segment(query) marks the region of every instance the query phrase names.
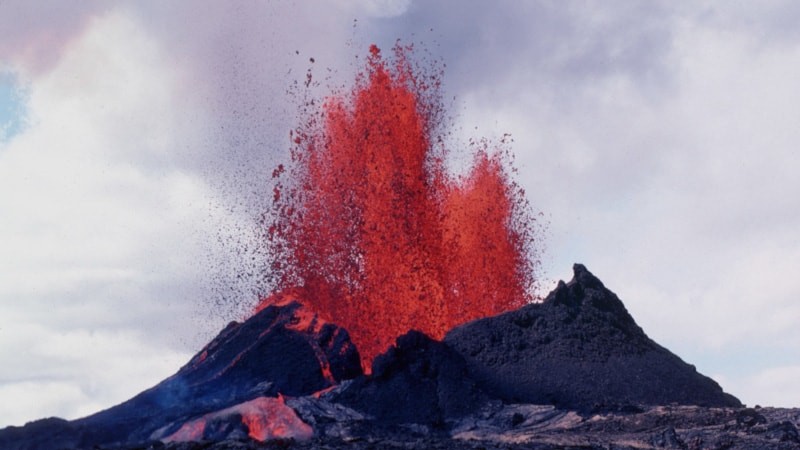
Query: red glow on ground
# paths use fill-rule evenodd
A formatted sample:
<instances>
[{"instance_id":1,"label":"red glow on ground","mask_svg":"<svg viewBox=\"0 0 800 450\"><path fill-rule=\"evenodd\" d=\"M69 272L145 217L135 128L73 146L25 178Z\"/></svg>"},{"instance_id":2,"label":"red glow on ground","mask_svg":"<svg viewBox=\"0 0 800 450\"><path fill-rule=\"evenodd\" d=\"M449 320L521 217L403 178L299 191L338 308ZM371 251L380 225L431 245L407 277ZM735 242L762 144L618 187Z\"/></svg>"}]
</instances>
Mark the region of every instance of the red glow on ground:
<instances>
[{"instance_id":1,"label":"red glow on ground","mask_svg":"<svg viewBox=\"0 0 800 450\"><path fill-rule=\"evenodd\" d=\"M286 406L282 397L276 399L262 397L241 405L236 409L242 416L242 421L248 428L250 437L259 441L294 438L300 440L310 439L313 435L313 429L301 420L292 409Z\"/></svg>"},{"instance_id":2,"label":"red glow on ground","mask_svg":"<svg viewBox=\"0 0 800 450\"><path fill-rule=\"evenodd\" d=\"M283 439L307 440L313 437L313 429L299 418L293 409L286 405L282 397L274 398L260 397L223 410L205 415L197 419L186 422L173 434L163 439L164 442L175 442L198 441L203 440L205 431L209 423L216 421L225 420L233 421L236 416L241 417L241 422L247 428L248 434L251 438L260 441Z\"/></svg>"},{"instance_id":3,"label":"red glow on ground","mask_svg":"<svg viewBox=\"0 0 800 450\"><path fill-rule=\"evenodd\" d=\"M348 330L368 369L369 362L408 329L418 329L439 340L450 328L467 321L519 307L529 301L534 279L532 258L534 226L522 191L508 179L504 157L489 155L487 144L479 145L471 172L464 179L451 177L443 166L446 150L438 134L443 115L439 97L440 75L416 70L409 61L409 48L396 47L394 58L387 62L375 45L350 95L328 98L319 109L312 103L305 105L312 110L305 124L292 133L292 165L288 171L289 179L282 178L287 169L280 165L275 171L274 216L267 232L275 259L272 268L280 277L278 285L322 316ZM258 309L276 300L265 299Z\"/></svg>"},{"instance_id":4,"label":"red glow on ground","mask_svg":"<svg viewBox=\"0 0 800 450\"><path fill-rule=\"evenodd\" d=\"M207 421L203 418L185 423L175 433L164 439L164 442L178 442L197 441L202 440Z\"/></svg>"}]
</instances>

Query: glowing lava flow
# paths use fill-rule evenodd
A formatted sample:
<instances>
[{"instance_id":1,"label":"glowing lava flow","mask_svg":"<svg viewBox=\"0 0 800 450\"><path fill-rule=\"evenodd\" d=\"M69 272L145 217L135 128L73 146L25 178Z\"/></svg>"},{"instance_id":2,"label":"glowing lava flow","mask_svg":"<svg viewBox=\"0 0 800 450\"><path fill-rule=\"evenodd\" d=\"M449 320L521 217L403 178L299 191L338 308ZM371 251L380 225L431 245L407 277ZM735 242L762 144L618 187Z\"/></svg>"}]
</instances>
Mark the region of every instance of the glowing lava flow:
<instances>
[{"instance_id":1,"label":"glowing lava flow","mask_svg":"<svg viewBox=\"0 0 800 450\"><path fill-rule=\"evenodd\" d=\"M408 329L417 329L439 339L456 324L519 307L529 301L534 280L534 224L521 189L509 180L501 156L490 156L484 146L476 152L472 173L457 179L448 175L443 162L446 156L443 139L435 134L441 126L442 110L439 98L439 75L421 74L408 62L409 48L396 47L393 61L383 60L378 47L372 46L365 71L359 75L350 96L328 98L293 134L292 167L279 166L275 172L274 213L267 227L279 289L293 289L314 312L348 330L368 368L368 363Z\"/></svg>"},{"instance_id":2,"label":"glowing lava flow","mask_svg":"<svg viewBox=\"0 0 800 450\"><path fill-rule=\"evenodd\" d=\"M269 440L286 439L309 440L313 435L313 429L299 418L293 409L285 405L283 397L273 398L260 397L214 413L207 414L199 418L184 423L177 431L163 439L164 443L175 442L200 441L209 438L213 438L214 430L208 425L215 425L219 427L221 423L233 427L238 423L242 425L250 438L261 442Z\"/></svg>"}]
</instances>

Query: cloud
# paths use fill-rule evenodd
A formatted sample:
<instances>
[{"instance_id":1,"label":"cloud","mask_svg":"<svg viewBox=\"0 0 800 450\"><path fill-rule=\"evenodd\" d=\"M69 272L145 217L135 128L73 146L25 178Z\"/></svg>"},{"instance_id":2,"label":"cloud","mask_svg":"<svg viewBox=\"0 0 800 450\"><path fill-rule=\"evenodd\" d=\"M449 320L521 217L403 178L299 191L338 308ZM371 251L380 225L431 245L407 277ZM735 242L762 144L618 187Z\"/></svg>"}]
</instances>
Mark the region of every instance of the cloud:
<instances>
[{"instance_id":1,"label":"cloud","mask_svg":"<svg viewBox=\"0 0 800 450\"><path fill-rule=\"evenodd\" d=\"M181 165L196 170L209 180L237 184L233 189L241 195L241 184L268 192L261 180L273 169L276 157L285 155L289 130L294 128L300 100L290 92L295 84L305 82L307 71L311 70L320 82L335 84L349 78L353 52L343 44L352 36L352 6L347 2L317 4L260 2L234 5L210 1L201 1L188 8L182 3L136 2L129 7L150 36L157 40L174 65L182 70L181 95L199 102L197 110L210 114L214 121L201 133L206 141L193 148L193 154L182 154ZM189 116L197 111L187 110Z\"/></svg>"},{"instance_id":2,"label":"cloud","mask_svg":"<svg viewBox=\"0 0 800 450\"><path fill-rule=\"evenodd\" d=\"M21 322L3 325L4 345L0 350L0 358L4 361L17 361L17 364L5 365L0 382L0 395L5 400L0 407L0 416L5 424L22 424L25 420L55 416L76 418L87 415L122 401L160 381L164 374L174 373L188 358L189 354L162 348L130 331L94 331L79 329L58 332L38 324Z\"/></svg>"},{"instance_id":3,"label":"cloud","mask_svg":"<svg viewBox=\"0 0 800 450\"><path fill-rule=\"evenodd\" d=\"M800 404L800 392L796 387L796 381L800 376L800 365L768 367L747 376L734 378L730 378L726 375L720 374L716 376L723 387L730 392L736 392L744 403L750 406L756 405L795 408Z\"/></svg>"},{"instance_id":4,"label":"cloud","mask_svg":"<svg viewBox=\"0 0 800 450\"><path fill-rule=\"evenodd\" d=\"M3 290L38 284L44 289L69 285L69 279L42 279L40 262L65 265L77 272L91 273L92 265L105 268L120 266L122 262L141 257L139 243L157 239L169 220L178 220L181 214L204 214L205 204L190 204L203 201L202 192L202 181L179 171L160 173L145 172L136 162L141 154L157 155L168 163L171 149L179 145L172 134L181 129L171 116L171 101L166 84L153 83L154 79L162 81L170 74L145 69L159 63L144 57L152 50L146 41L130 41L131 24L115 16L102 24L65 58L60 68L33 82L29 104L32 123L30 129L10 141L0 155L3 182L8 191L21 194L4 196L1 202L11 218L3 223L5 245L20 258L10 262L4 275L10 277ZM126 271L103 269L96 276L125 277ZM120 52L108 43L116 41L126 43L125 52Z\"/></svg>"},{"instance_id":5,"label":"cloud","mask_svg":"<svg viewBox=\"0 0 800 450\"><path fill-rule=\"evenodd\" d=\"M356 2L368 17L387 18L400 16L406 13L411 5L412 1L408 0L361 0Z\"/></svg>"},{"instance_id":6,"label":"cloud","mask_svg":"<svg viewBox=\"0 0 800 450\"><path fill-rule=\"evenodd\" d=\"M399 37L427 42L445 56L448 69L446 83L456 94L482 90L488 102L497 97L506 98L515 94L541 90L556 90L563 96L580 90L586 82L621 73L645 81L656 70L669 46L671 12L661 1L642 4L620 1L598 7L583 4L579 7L545 2L528 2L524 4L510 1L492 2L469 1L465 2L414 2L406 14L393 20L374 22L372 32L389 45Z\"/></svg>"},{"instance_id":7,"label":"cloud","mask_svg":"<svg viewBox=\"0 0 800 450\"><path fill-rule=\"evenodd\" d=\"M91 0L83 2L78 5L49 0L45 0L32 7L30 3L23 0L6 0L0 4L0 62L14 61L16 68L35 74L43 73L51 69L58 61L62 53L82 32L94 16L111 7L108 3Z\"/></svg>"},{"instance_id":8,"label":"cloud","mask_svg":"<svg viewBox=\"0 0 800 450\"><path fill-rule=\"evenodd\" d=\"M182 101L173 97L172 87L181 81L155 43L142 33L139 25L122 15L112 14L99 19L61 55L53 69L30 78L30 126L6 142L0 150L0 210L4 219L0 223L0 336L0 354L5 368L0 387L7 405L0 414L0 423L18 423L45 414L72 417L121 401L176 370L182 357L222 321L222 317L196 321L204 306L201 295L209 269L202 266L218 220L207 216L216 199L202 179L171 164L173 148L190 145L196 124L185 124L172 107ZM151 170L148 161L164 161L161 170ZM135 383L121 382L129 376L137 377Z\"/></svg>"}]
</instances>

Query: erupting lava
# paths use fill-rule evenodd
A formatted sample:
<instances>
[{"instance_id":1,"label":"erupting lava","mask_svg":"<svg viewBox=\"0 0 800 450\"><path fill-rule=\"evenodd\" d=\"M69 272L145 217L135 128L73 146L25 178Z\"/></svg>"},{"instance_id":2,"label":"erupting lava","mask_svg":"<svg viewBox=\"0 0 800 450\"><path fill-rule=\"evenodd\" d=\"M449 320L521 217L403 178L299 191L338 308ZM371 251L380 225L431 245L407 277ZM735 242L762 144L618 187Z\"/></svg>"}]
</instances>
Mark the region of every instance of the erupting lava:
<instances>
[{"instance_id":1,"label":"erupting lava","mask_svg":"<svg viewBox=\"0 0 800 450\"><path fill-rule=\"evenodd\" d=\"M386 61L373 44L365 71L360 74L350 95L329 98L292 133L292 164L288 171L281 165L275 171L274 212L266 224L278 289L299 291L304 302L327 320L346 328L360 351L365 366L400 335L414 328L440 340L454 325L519 307L530 300L534 279L534 224L522 190L509 179L501 154L490 155L485 144L476 152L471 173L461 178L448 175L444 162L447 152L441 135L436 135L442 122L439 74L419 73L409 61L410 47L396 47L393 61Z\"/></svg>"}]
</instances>

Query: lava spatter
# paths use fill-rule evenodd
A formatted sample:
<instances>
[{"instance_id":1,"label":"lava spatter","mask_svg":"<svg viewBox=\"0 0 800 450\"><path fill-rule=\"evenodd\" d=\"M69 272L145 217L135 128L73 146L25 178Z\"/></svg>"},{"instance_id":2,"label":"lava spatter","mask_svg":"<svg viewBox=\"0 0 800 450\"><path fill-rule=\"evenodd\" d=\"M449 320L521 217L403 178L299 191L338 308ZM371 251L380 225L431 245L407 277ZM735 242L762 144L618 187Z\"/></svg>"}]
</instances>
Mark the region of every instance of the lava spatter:
<instances>
[{"instance_id":1,"label":"lava spatter","mask_svg":"<svg viewBox=\"0 0 800 450\"><path fill-rule=\"evenodd\" d=\"M303 301L322 317L348 329L368 369L370 361L409 329L418 329L439 340L456 324L519 307L528 302L535 282L536 226L521 189L509 179L507 161L484 145L477 150L472 171L462 178L449 175L444 163L448 152L441 134L443 111L440 99L441 72L420 70L411 63L412 49L396 45L393 58L385 59L373 44L369 56L350 93L306 104L300 126L292 132L292 164L275 169L274 211L266 226L278 289L299 293ZM266 298L258 308L271 301Z\"/></svg>"}]
</instances>

